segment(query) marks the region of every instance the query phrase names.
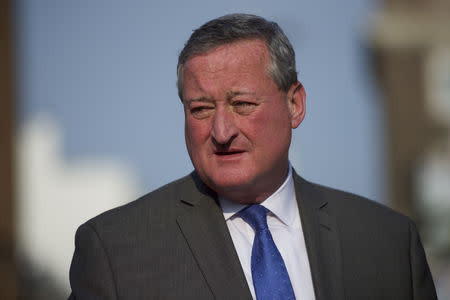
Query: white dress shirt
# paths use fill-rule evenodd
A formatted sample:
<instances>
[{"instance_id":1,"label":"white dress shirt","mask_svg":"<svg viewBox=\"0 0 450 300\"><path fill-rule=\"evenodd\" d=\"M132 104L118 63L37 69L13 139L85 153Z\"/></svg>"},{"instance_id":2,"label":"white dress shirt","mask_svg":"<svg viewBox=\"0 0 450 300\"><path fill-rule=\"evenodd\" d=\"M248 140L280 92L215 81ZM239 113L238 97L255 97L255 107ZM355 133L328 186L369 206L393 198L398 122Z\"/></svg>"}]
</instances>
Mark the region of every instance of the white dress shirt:
<instances>
[{"instance_id":1,"label":"white dress shirt","mask_svg":"<svg viewBox=\"0 0 450 300\"><path fill-rule=\"evenodd\" d=\"M267 217L268 226L274 241L285 263L295 295L296 299L315 299L310 267L297 203L296 199L291 167L289 167L289 174L284 182L277 191L260 204L270 210ZM237 213L247 206L233 202L223 197L219 196L219 201L237 253L253 298L256 299L251 272L251 256L254 237L254 232L251 226L244 221Z\"/></svg>"}]
</instances>

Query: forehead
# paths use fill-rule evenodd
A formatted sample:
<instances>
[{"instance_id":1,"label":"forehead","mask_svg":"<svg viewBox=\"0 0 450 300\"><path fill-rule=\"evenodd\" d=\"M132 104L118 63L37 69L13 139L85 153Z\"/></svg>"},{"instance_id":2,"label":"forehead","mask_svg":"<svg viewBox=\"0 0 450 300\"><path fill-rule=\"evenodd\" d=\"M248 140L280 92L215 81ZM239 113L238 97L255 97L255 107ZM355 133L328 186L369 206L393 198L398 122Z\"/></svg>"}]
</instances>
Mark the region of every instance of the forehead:
<instances>
[{"instance_id":1,"label":"forehead","mask_svg":"<svg viewBox=\"0 0 450 300\"><path fill-rule=\"evenodd\" d=\"M188 59L185 65L185 71L201 71L214 73L238 68L244 72L249 69L262 69L264 74L269 60L269 55L266 44L265 42L259 39L247 39L219 46L204 53L196 55Z\"/></svg>"}]
</instances>

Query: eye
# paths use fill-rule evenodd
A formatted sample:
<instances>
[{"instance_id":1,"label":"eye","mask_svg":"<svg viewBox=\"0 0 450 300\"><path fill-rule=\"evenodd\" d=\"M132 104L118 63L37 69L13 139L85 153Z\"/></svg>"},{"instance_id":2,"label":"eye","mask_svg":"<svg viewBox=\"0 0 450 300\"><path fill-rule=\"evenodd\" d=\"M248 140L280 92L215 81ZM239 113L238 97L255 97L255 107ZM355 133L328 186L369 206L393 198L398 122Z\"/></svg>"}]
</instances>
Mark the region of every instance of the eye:
<instances>
[{"instance_id":1,"label":"eye","mask_svg":"<svg viewBox=\"0 0 450 300\"><path fill-rule=\"evenodd\" d=\"M248 101L234 101L233 104L234 110L238 113L242 114L246 114L250 113L257 107L257 103L252 102Z\"/></svg>"},{"instance_id":2,"label":"eye","mask_svg":"<svg viewBox=\"0 0 450 300\"><path fill-rule=\"evenodd\" d=\"M211 115L213 111L214 107L213 106L203 105L196 105L198 106L194 106L189 109L191 115L195 118L200 119L205 118Z\"/></svg>"},{"instance_id":3,"label":"eye","mask_svg":"<svg viewBox=\"0 0 450 300\"><path fill-rule=\"evenodd\" d=\"M244 101L238 101L234 102L235 107L236 106L238 106L242 107L255 105L255 104L250 102Z\"/></svg>"}]
</instances>

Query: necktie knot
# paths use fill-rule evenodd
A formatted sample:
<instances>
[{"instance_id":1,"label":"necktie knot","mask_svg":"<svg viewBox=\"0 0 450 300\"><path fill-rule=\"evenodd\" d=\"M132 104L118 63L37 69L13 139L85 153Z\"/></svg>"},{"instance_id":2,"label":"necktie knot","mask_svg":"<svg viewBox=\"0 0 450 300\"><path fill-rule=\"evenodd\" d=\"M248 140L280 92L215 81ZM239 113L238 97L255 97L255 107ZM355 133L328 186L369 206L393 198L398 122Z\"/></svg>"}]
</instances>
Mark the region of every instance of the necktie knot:
<instances>
[{"instance_id":1,"label":"necktie knot","mask_svg":"<svg viewBox=\"0 0 450 300\"><path fill-rule=\"evenodd\" d=\"M255 232L259 232L263 230L268 230L267 219L267 214L269 210L263 206L259 204L253 204L248 206L239 212L239 215L253 228Z\"/></svg>"}]
</instances>

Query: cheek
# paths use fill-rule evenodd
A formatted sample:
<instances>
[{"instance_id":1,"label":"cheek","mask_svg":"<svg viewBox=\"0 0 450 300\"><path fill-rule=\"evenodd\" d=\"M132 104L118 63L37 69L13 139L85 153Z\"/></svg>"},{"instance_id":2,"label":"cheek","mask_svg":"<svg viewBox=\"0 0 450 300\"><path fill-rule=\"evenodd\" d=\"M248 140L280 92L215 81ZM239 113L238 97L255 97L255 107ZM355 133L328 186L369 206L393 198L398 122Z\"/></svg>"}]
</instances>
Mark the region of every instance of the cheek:
<instances>
[{"instance_id":1,"label":"cheek","mask_svg":"<svg viewBox=\"0 0 450 300\"><path fill-rule=\"evenodd\" d=\"M265 139L273 139L275 136L275 141L278 140L276 136L283 137L285 133L291 130L291 126L290 115L288 109L283 107L275 106L265 110L263 113L257 115L248 122L252 127L253 134L260 138Z\"/></svg>"},{"instance_id":2,"label":"cheek","mask_svg":"<svg viewBox=\"0 0 450 300\"><path fill-rule=\"evenodd\" d=\"M249 138L257 151L257 155L264 161L268 161L271 160L281 152L285 152L289 147L291 136L291 125L289 112L285 109L275 108L272 110L267 110L264 114L259 114L250 120L248 120L247 127L247 133Z\"/></svg>"},{"instance_id":3,"label":"cheek","mask_svg":"<svg viewBox=\"0 0 450 300\"><path fill-rule=\"evenodd\" d=\"M185 126L185 137L187 146L189 151L193 150L195 147L195 150L207 141L209 137L209 126L207 121L193 120L191 119L186 121Z\"/></svg>"}]
</instances>

